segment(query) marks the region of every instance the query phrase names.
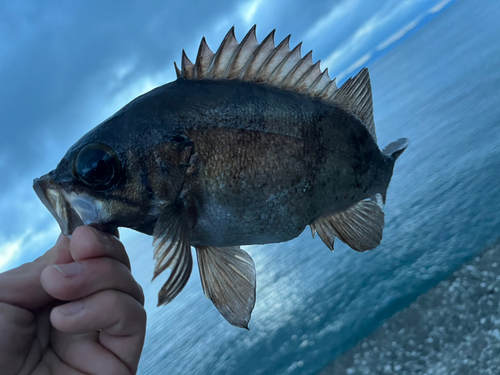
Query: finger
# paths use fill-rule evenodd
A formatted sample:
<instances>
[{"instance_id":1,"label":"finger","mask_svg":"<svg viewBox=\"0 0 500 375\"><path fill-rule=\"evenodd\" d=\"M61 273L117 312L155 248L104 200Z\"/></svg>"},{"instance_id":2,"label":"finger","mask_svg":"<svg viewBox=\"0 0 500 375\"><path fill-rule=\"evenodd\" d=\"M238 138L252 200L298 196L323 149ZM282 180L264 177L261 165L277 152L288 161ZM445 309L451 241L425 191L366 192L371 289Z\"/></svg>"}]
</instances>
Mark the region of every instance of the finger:
<instances>
[{"instance_id":1,"label":"finger","mask_svg":"<svg viewBox=\"0 0 500 375\"><path fill-rule=\"evenodd\" d=\"M36 329L34 316L31 312L9 304L0 303L0 368L11 370L7 373L19 373L26 359L27 354L33 340Z\"/></svg>"},{"instance_id":2,"label":"finger","mask_svg":"<svg viewBox=\"0 0 500 375\"><path fill-rule=\"evenodd\" d=\"M20 372L23 374L33 373L40 374L53 374L76 375L85 375L84 373L74 369L65 363L56 355L52 349L48 349L44 354L43 358L43 362L40 362L37 367L35 372Z\"/></svg>"},{"instance_id":3,"label":"finger","mask_svg":"<svg viewBox=\"0 0 500 375\"><path fill-rule=\"evenodd\" d=\"M101 257L108 257L116 260L122 263L128 268L130 269L130 261L123 245L116 237L108 233L102 232L89 226L80 226L74 230L71 240L70 249L72 256L75 261Z\"/></svg>"},{"instance_id":4,"label":"finger","mask_svg":"<svg viewBox=\"0 0 500 375\"><path fill-rule=\"evenodd\" d=\"M54 365L59 365L57 359L62 363L66 364L80 373L84 374L107 375L121 375L135 373L128 369L126 365L113 353L102 346L99 342L99 333L95 332L88 334L75 334L64 332L54 329L52 336L52 347L56 358L53 359ZM53 372L53 374L67 374L62 371L60 372Z\"/></svg>"},{"instance_id":5,"label":"finger","mask_svg":"<svg viewBox=\"0 0 500 375\"><path fill-rule=\"evenodd\" d=\"M0 274L0 302L14 305L26 309L33 310L45 305L53 299L43 288L40 281L40 277L42 272L47 266L72 262L70 251L70 242L68 238L61 235L54 246L43 255L34 261L29 263L24 264L19 267Z\"/></svg>"},{"instance_id":6,"label":"finger","mask_svg":"<svg viewBox=\"0 0 500 375\"><path fill-rule=\"evenodd\" d=\"M112 290L105 290L83 299L54 308L51 313L51 322L56 329L66 333L81 334L93 332L100 330L99 339L101 346L93 345L91 340L88 340L88 345L83 346L79 345L78 350L67 350L64 354L66 358L62 358L64 362L74 364L76 368L83 372L96 373L99 368L100 359L108 359L108 351L112 353L122 361L133 374L136 370L144 342L146 323L146 313L143 307L132 297L124 293ZM93 357L93 361L85 360Z\"/></svg>"},{"instance_id":7,"label":"finger","mask_svg":"<svg viewBox=\"0 0 500 375\"><path fill-rule=\"evenodd\" d=\"M142 289L134 279L128 268L123 264L113 259L105 257L101 257L72 263L48 267L42 272L41 279L42 285L49 294L56 299L67 301L77 300L107 289L111 289L123 292L131 296L135 299L142 305L144 304L144 297Z\"/></svg>"}]
</instances>

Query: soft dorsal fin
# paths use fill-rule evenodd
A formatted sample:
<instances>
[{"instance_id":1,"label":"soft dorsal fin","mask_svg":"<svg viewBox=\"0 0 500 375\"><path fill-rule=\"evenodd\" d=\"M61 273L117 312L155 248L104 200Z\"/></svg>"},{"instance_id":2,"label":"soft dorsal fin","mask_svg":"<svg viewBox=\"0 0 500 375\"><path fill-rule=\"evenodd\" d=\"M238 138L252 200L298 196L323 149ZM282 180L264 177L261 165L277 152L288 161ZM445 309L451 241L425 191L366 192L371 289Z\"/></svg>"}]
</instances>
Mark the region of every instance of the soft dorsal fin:
<instances>
[{"instance_id":1,"label":"soft dorsal fin","mask_svg":"<svg viewBox=\"0 0 500 375\"><path fill-rule=\"evenodd\" d=\"M373 111L373 107L371 85L368 70L367 68L363 68L354 78L350 78L342 85L340 89L335 92L332 99L343 107L350 111L362 120L376 141L376 138Z\"/></svg>"},{"instance_id":2,"label":"soft dorsal fin","mask_svg":"<svg viewBox=\"0 0 500 375\"><path fill-rule=\"evenodd\" d=\"M211 51L206 42L205 38L202 39L194 65L187 57L183 50L180 70L175 64L177 78L191 80L202 79L223 80L232 79L267 84L322 99L328 102L334 103L351 112L364 122L372 136L376 139L373 116L371 88L368 69L364 68L355 77L348 80L338 89L336 83L336 79L330 79L327 68L321 72L320 61L313 62L311 50L302 57L301 50L301 43L291 50L289 46L290 34L276 48L274 41L275 29L259 44L256 37L256 25L254 25L239 44L236 39L233 26L229 31L215 53Z\"/></svg>"}]
</instances>

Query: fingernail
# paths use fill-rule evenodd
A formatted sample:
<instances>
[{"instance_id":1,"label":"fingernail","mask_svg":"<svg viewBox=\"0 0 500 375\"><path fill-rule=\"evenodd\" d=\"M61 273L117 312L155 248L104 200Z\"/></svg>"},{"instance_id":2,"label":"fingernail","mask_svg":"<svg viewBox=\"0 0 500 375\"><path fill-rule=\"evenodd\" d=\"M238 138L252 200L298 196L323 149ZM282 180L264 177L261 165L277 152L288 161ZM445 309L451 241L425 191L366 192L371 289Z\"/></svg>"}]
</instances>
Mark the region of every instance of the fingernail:
<instances>
[{"instance_id":1,"label":"fingernail","mask_svg":"<svg viewBox=\"0 0 500 375\"><path fill-rule=\"evenodd\" d=\"M73 315L83 310L84 304L82 301L76 301L59 306L58 308L62 314L66 315Z\"/></svg>"},{"instance_id":2,"label":"fingernail","mask_svg":"<svg viewBox=\"0 0 500 375\"><path fill-rule=\"evenodd\" d=\"M63 276L68 277L72 277L77 275L81 273L84 267L84 265L83 264L74 262L74 263L55 265L53 265L54 268L60 272Z\"/></svg>"}]
</instances>

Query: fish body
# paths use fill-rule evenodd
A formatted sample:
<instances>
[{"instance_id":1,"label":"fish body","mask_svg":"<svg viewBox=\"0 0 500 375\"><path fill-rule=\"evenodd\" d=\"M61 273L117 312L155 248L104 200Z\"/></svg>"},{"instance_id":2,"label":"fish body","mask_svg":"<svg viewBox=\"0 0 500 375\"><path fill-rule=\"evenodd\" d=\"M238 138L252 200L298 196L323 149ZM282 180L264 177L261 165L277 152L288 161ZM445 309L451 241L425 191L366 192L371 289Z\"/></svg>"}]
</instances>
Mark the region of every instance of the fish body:
<instances>
[{"instance_id":1,"label":"fish body","mask_svg":"<svg viewBox=\"0 0 500 375\"><path fill-rule=\"evenodd\" d=\"M205 97L194 98L199 115L202 119L190 118L186 124L182 124L183 132L193 143L197 153L196 168L185 182L182 194L187 206L195 206L197 219L193 227L191 240L193 245L232 246L283 242L297 237L305 227L321 216L342 210L361 200L383 191L387 188L390 179L392 163L388 157L381 153L364 125L350 114L340 108L309 97L269 86L231 81L180 81L174 90L187 93L194 92Z\"/></svg>"},{"instance_id":2,"label":"fish body","mask_svg":"<svg viewBox=\"0 0 500 375\"><path fill-rule=\"evenodd\" d=\"M192 264L190 245L196 248L203 289L225 318L233 325L247 327L255 301L255 268L252 259L238 246L288 241L300 235L308 224L332 251L334 239L339 238L357 251L372 249L380 243L384 222L382 208L396 160L409 143L402 138L381 152L376 142L369 78L367 68L337 90L334 81L325 81L319 65L297 57L296 49L285 54L282 45L269 47L270 36L260 44L251 43L256 34L254 27L241 43L236 43L231 30L215 55L202 40L196 63L192 64L183 54L182 70L177 69L178 79L140 96L83 137L69 150L55 170L34 182L36 192L58 221L64 234L70 234L79 225L90 225L112 232L121 225L154 236L156 266L155 277L168 267L173 271L159 295L159 303L168 303L180 292L190 275Z\"/></svg>"}]
</instances>

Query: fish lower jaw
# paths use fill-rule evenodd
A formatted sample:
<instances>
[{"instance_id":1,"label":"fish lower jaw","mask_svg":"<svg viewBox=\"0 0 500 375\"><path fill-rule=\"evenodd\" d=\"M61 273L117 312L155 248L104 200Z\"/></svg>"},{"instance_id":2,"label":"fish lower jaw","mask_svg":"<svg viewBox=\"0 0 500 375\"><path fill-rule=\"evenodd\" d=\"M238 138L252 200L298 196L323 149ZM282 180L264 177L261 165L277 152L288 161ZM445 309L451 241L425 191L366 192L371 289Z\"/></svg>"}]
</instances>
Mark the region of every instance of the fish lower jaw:
<instances>
[{"instance_id":1,"label":"fish lower jaw","mask_svg":"<svg viewBox=\"0 0 500 375\"><path fill-rule=\"evenodd\" d=\"M63 235L71 235L74 229L78 226L82 225L82 220L72 208L62 192L62 188L56 184L54 182L49 174L35 180L33 186L36 193L42 202L59 224L61 231Z\"/></svg>"},{"instance_id":2,"label":"fish lower jaw","mask_svg":"<svg viewBox=\"0 0 500 375\"><path fill-rule=\"evenodd\" d=\"M107 212L102 201L94 198L87 194L83 193L68 192L63 188L54 182L49 175L46 175L34 181L34 187L35 191L43 203L59 224L61 231L63 235L71 235L77 226L86 225L90 225L102 230L108 231L112 233L116 228L106 224L108 220Z\"/></svg>"}]
</instances>

